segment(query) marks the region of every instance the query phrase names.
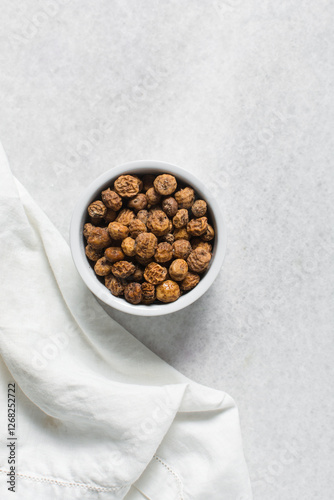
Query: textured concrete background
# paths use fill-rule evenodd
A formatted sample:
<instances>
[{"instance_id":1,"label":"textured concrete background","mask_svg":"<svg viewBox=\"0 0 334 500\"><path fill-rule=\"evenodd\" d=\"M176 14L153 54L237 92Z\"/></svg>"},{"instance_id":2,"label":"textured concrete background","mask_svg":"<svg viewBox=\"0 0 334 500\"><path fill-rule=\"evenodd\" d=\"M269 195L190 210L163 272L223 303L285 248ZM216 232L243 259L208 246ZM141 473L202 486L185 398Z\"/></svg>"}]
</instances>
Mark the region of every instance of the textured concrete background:
<instances>
[{"instance_id":1,"label":"textured concrete background","mask_svg":"<svg viewBox=\"0 0 334 500\"><path fill-rule=\"evenodd\" d=\"M228 226L228 252L221 274L206 296L186 310L164 318L138 319L113 311L109 313L145 344L190 378L230 393L239 404L245 451L257 500L287 499L320 500L332 498L334 485L331 458L333 451L333 302L334 240L333 192L334 181L333 162L333 3L329 1L217 0L212 2L176 0L109 1L105 0L4 0L1 5L0 74L1 108L0 135L13 170L66 238L72 209L82 189L104 170L126 161L146 158L164 160L186 167L208 184L219 201Z\"/></svg>"}]
</instances>

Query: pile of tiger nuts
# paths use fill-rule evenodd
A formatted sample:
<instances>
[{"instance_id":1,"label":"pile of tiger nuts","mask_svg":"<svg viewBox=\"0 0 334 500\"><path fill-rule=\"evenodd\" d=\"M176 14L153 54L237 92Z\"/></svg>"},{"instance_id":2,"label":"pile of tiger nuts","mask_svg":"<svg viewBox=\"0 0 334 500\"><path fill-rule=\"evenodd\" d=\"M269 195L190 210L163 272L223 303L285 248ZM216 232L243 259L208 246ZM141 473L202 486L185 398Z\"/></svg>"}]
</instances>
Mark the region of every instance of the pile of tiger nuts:
<instances>
[{"instance_id":1,"label":"pile of tiger nuts","mask_svg":"<svg viewBox=\"0 0 334 500\"><path fill-rule=\"evenodd\" d=\"M213 227L208 223L207 204L205 200L197 199L195 191L191 187L182 185L172 174L153 175L149 174L141 177L134 175L121 175L114 182L113 187L102 191L100 199L91 203L88 208L88 222L84 225L83 234L87 241L85 249L87 258L94 263L94 271L113 295L119 297L123 296L131 304L151 304L157 300L164 303L174 302L183 294L191 290L199 283L201 276L208 268L212 255L212 247L215 234Z\"/></svg>"}]
</instances>

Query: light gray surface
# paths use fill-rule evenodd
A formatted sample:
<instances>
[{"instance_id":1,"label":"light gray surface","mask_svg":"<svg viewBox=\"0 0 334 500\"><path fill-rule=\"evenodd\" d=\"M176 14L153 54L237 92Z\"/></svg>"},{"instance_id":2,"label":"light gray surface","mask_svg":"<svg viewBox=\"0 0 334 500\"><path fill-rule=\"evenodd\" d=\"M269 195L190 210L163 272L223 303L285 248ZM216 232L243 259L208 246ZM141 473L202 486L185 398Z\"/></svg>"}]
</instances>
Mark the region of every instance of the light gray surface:
<instances>
[{"instance_id":1,"label":"light gray surface","mask_svg":"<svg viewBox=\"0 0 334 500\"><path fill-rule=\"evenodd\" d=\"M190 170L208 184L219 199L228 227L228 251L223 271L206 296L186 310L167 317L145 320L110 311L111 315L166 361L197 381L229 392L239 404L245 449L256 499L330 499L334 486L331 458L333 451L333 304L330 298L333 293L333 125L333 3L325 0L296 2L267 0L168 1L49 0L4 0L1 5L0 76L1 104L0 136L14 172L66 238L71 212L80 190L105 169L125 161L148 158L170 161Z\"/></svg>"}]
</instances>

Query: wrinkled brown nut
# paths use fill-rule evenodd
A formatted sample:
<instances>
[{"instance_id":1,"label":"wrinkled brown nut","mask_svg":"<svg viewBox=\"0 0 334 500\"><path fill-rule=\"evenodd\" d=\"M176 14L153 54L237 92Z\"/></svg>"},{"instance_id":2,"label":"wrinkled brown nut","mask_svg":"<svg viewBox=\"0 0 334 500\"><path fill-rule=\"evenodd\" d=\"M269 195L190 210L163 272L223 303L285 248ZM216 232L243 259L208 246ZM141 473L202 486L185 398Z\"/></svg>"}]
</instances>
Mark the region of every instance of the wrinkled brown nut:
<instances>
[{"instance_id":1,"label":"wrinkled brown nut","mask_svg":"<svg viewBox=\"0 0 334 500\"><path fill-rule=\"evenodd\" d=\"M181 239L189 240L190 238L190 237L185 227L179 229L175 229L173 233L174 239L175 241Z\"/></svg>"},{"instance_id":2,"label":"wrinkled brown nut","mask_svg":"<svg viewBox=\"0 0 334 500\"><path fill-rule=\"evenodd\" d=\"M149 189L153 187L154 185L155 176L151 174L147 174L145 175L144 175L142 180L143 182L143 189L145 192Z\"/></svg>"},{"instance_id":3,"label":"wrinkled brown nut","mask_svg":"<svg viewBox=\"0 0 334 500\"><path fill-rule=\"evenodd\" d=\"M154 255L155 260L160 263L166 262L170 261L173 257L173 249L172 245L166 242L162 242L158 244L157 249Z\"/></svg>"},{"instance_id":4,"label":"wrinkled brown nut","mask_svg":"<svg viewBox=\"0 0 334 500\"><path fill-rule=\"evenodd\" d=\"M170 276L172 280L178 281L182 281L185 277L188 271L188 266L187 262L183 259L175 259L171 264L168 270Z\"/></svg>"},{"instance_id":5,"label":"wrinkled brown nut","mask_svg":"<svg viewBox=\"0 0 334 500\"><path fill-rule=\"evenodd\" d=\"M125 208L121 210L118 215L116 221L126 226L130 226L129 225L135 218L136 217L134 212L131 210L127 208Z\"/></svg>"},{"instance_id":6,"label":"wrinkled brown nut","mask_svg":"<svg viewBox=\"0 0 334 500\"><path fill-rule=\"evenodd\" d=\"M198 218L198 217L202 217L206 214L207 210L207 203L203 200L196 200L193 205L192 204L191 210L194 216Z\"/></svg>"},{"instance_id":7,"label":"wrinkled brown nut","mask_svg":"<svg viewBox=\"0 0 334 500\"><path fill-rule=\"evenodd\" d=\"M101 227L102 224L103 226L104 218L98 217L89 217L89 221L93 226L97 226Z\"/></svg>"},{"instance_id":8,"label":"wrinkled brown nut","mask_svg":"<svg viewBox=\"0 0 334 500\"><path fill-rule=\"evenodd\" d=\"M142 299L142 295L141 286L138 282L132 282L125 286L124 292L124 296L127 301L132 304L138 304L140 303Z\"/></svg>"},{"instance_id":9,"label":"wrinkled brown nut","mask_svg":"<svg viewBox=\"0 0 334 500\"><path fill-rule=\"evenodd\" d=\"M176 229L177 228L178 229L183 227L186 226L189 220L189 217L188 210L184 209L179 209L176 214L173 218L173 223Z\"/></svg>"},{"instance_id":10,"label":"wrinkled brown nut","mask_svg":"<svg viewBox=\"0 0 334 500\"><path fill-rule=\"evenodd\" d=\"M95 249L100 250L98 249L103 249L111 245L111 239L107 228L102 228L94 227L91 232L87 240L88 244Z\"/></svg>"},{"instance_id":11,"label":"wrinkled brown nut","mask_svg":"<svg viewBox=\"0 0 334 500\"><path fill-rule=\"evenodd\" d=\"M164 267L155 262L151 262L153 263L148 264L145 269L144 272L144 277L146 281L154 285L156 285L164 281L166 277L167 273L167 269Z\"/></svg>"},{"instance_id":12,"label":"wrinkled brown nut","mask_svg":"<svg viewBox=\"0 0 334 500\"><path fill-rule=\"evenodd\" d=\"M181 281L180 286L181 290L186 291L192 290L199 282L200 281L200 277L198 274L190 272L188 272L183 280Z\"/></svg>"},{"instance_id":13,"label":"wrinkled brown nut","mask_svg":"<svg viewBox=\"0 0 334 500\"><path fill-rule=\"evenodd\" d=\"M161 196L157 193L153 187L151 188L149 188L146 193L146 197L149 205L152 206L153 206L159 203L161 198Z\"/></svg>"},{"instance_id":14,"label":"wrinkled brown nut","mask_svg":"<svg viewBox=\"0 0 334 500\"><path fill-rule=\"evenodd\" d=\"M173 254L176 259L187 259L187 258L192 250L192 249L191 245L189 241L184 239L179 239L173 243Z\"/></svg>"},{"instance_id":15,"label":"wrinkled brown nut","mask_svg":"<svg viewBox=\"0 0 334 500\"><path fill-rule=\"evenodd\" d=\"M122 175L116 179L114 183L114 188L119 195L123 197L133 197L139 193L141 185L140 187L141 181L137 177L130 175Z\"/></svg>"},{"instance_id":16,"label":"wrinkled brown nut","mask_svg":"<svg viewBox=\"0 0 334 500\"><path fill-rule=\"evenodd\" d=\"M124 291L124 285L121 280L111 274L105 277L105 286L109 289L112 294L113 295L118 297L123 295Z\"/></svg>"},{"instance_id":17,"label":"wrinkled brown nut","mask_svg":"<svg viewBox=\"0 0 334 500\"><path fill-rule=\"evenodd\" d=\"M102 199L105 205L109 208L115 211L117 211L121 209L122 205L122 200L120 196L114 191L109 188L106 190L102 191Z\"/></svg>"},{"instance_id":18,"label":"wrinkled brown nut","mask_svg":"<svg viewBox=\"0 0 334 500\"><path fill-rule=\"evenodd\" d=\"M108 230L110 235L112 239L117 240L121 240L127 237L129 233L129 228L126 226L118 222L111 222L108 226Z\"/></svg>"},{"instance_id":19,"label":"wrinkled brown nut","mask_svg":"<svg viewBox=\"0 0 334 500\"><path fill-rule=\"evenodd\" d=\"M154 254L158 244L157 237L152 233L140 233L137 237L135 241L135 245L136 255L142 259L146 260L151 258Z\"/></svg>"},{"instance_id":20,"label":"wrinkled brown nut","mask_svg":"<svg viewBox=\"0 0 334 500\"><path fill-rule=\"evenodd\" d=\"M143 183L141 179L138 175L133 175L133 177L137 179L139 188L139 191L142 191L143 187Z\"/></svg>"},{"instance_id":21,"label":"wrinkled brown nut","mask_svg":"<svg viewBox=\"0 0 334 500\"><path fill-rule=\"evenodd\" d=\"M146 208L148 203L145 194L141 193L138 193L137 195L128 202L128 208L134 209L135 211L139 211L144 209Z\"/></svg>"},{"instance_id":22,"label":"wrinkled brown nut","mask_svg":"<svg viewBox=\"0 0 334 500\"><path fill-rule=\"evenodd\" d=\"M136 252L135 251L135 240L131 237L127 237L122 241L121 245L122 251L123 249L124 254L130 257L134 256Z\"/></svg>"},{"instance_id":23,"label":"wrinkled brown nut","mask_svg":"<svg viewBox=\"0 0 334 500\"><path fill-rule=\"evenodd\" d=\"M138 219L135 219L130 223L129 228L129 229L131 237L135 239L140 233L147 232L147 230L146 226L143 222Z\"/></svg>"},{"instance_id":24,"label":"wrinkled brown nut","mask_svg":"<svg viewBox=\"0 0 334 500\"><path fill-rule=\"evenodd\" d=\"M137 255L136 254L135 258L137 262L141 265L145 267L150 263L154 261L154 260L155 259L151 258L146 259L141 257Z\"/></svg>"},{"instance_id":25,"label":"wrinkled brown nut","mask_svg":"<svg viewBox=\"0 0 334 500\"><path fill-rule=\"evenodd\" d=\"M162 207L163 211L167 214L167 216L171 218L175 216L178 210L178 205L174 197L169 197L165 199L164 199L162 203Z\"/></svg>"},{"instance_id":26,"label":"wrinkled brown nut","mask_svg":"<svg viewBox=\"0 0 334 500\"><path fill-rule=\"evenodd\" d=\"M124 254L120 247L110 247L106 249L104 255L107 259L109 262L114 263L118 261L124 260Z\"/></svg>"},{"instance_id":27,"label":"wrinkled brown nut","mask_svg":"<svg viewBox=\"0 0 334 500\"><path fill-rule=\"evenodd\" d=\"M84 225L83 234L86 239L92 234L94 227L91 223L87 223Z\"/></svg>"},{"instance_id":28,"label":"wrinkled brown nut","mask_svg":"<svg viewBox=\"0 0 334 500\"><path fill-rule=\"evenodd\" d=\"M104 220L106 224L110 224L109 223L114 221L115 220L117 216L117 212L112 209L108 208L105 217L104 215Z\"/></svg>"},{"instance_id":29,"label":"wrinkled brown nut","mask_svg":"<svg viewBox=\"0 0 334 500\"><path fill-rule=\"evenodd\" d=\"M170 233L168 233L160 238L162 242L166 242L172 245L174 242L174 235Z\"/></svg>"},{"instance_id":30,"label":"wrinkled brown nut","mask_svg":"<svg viewBox=\"0 0 334 500\"><path fill-rule=\"evenodd\" d=\"M155 209L150 211L148 216L147 227L151 232L157 236L162 236L168 232L170 227L170 221L167 216L161 209Z\"/></svg>"},{"instance_id":31,"label":"wrinkled brown nut","mask_svg":"<svg viewBox=\"0 0 334 500\"><path fill-rule=\"evenodd\" d=\"M184 209L189 209L193 205L195 198L195 194L193 189L189 187L187 187L175 193L175 195L174 195L179 207L179 209L183 208Z\"/></svg>"},{"instance_id":32,"label":"wrinkled brown nut","mask_svg":"<svg viewBox=\"0 0 334 500\"><path fill-rule=\"evenodd\" d=\"M175 177L169 174L163 174L158 176L157 176L155 180L154 181L154 187L157 193L163 196L171 195L176 189L177 187L177 182Z\"/></svg>"},{"instance_id":33,"label":"wrinkled brown nut","mask_svg":"<svg viewBox=\"0 0 334 500\"><path fill-rule=\"evenodd\" d=\"M88 212L89 216L95 218L99 219L103 218L106 213L107 209L107 208L102 201L93 201L88 207Z\"/></svg>"},{"instance_id":34,"label":"wrinkled brown nut","mask_svg":"<svg viewBox=\"0 0 334 500\"><path fill-rule=\"evenodd\" d=\"M166 303L168 303L176 301L180 296L180 289L178 284L174 281L170 280L166 280L161 284L156 287L156 298L160 301Z\"/></svg>"},{"instance_id":35,"label":"wrinkled brown nut","mask_svg":"<svg viewBox=\"0 0 334 500\"><path fill-rule=\"evenodd\" d=\"M147 223L148 215L148 211L146 210L140 210L137 214L137 219L138 219L146 225Z\"/></svg>"},{"instance_id":36,"label":"wrinkled brown nut","mask_svg":"<svg viewBox=\"0 0 334 500\"><path fill-rule=\"evenodd\" d=\"M204 241L210 241L214 238L215 234L214 230L212 226L208 224L208 226L206 232L201 236Z\"/></svg>"},{"instance_id":37,"label":"wrinkled brown nut","mask_svg":"<svg viewBox=\"0 0 334 500\"><path fill-rule=\"evenodd\" d=\"M111 270L114 276L118 278L127 278L132 275L135 271L136 267L133 263L123 260L124 261L119 261L113 264Z\"/></svg>"},{"instance_id":38,"label":"wrinkled brown nut","mask_svg":"<svg viewBox=\"0 0 334 500\"><path fill-rule=\"evenodd\" d=\"M188 266L190 271L192 271L196 273L201 273L206 270L210 262L211 258L211 254L202 248L197 248L191 252L187 260Z\"/></svg>"},{"instance_id":39,"label":"wrinkled brown nut","mask_svg":"<svg viewBox=\"0 0 334 500\"><path fill-rule=\"evenodd\" d=\"M141 267L137 266L135 271L130 277L131 281L140 282L142 282L144 278L144 271Z\"/></svg>"},{"instance_id":40,"label":"wrinkled brown nut","mask_svg":"<svg viewBox=\"0 0 334 500\"><path fill-rule=\"evenodd\" d=\"M207 231L208 225L207 218L205 217L200 217L202 218L194 219L190 220L188 224L187 225L187 231L190 236L198 236L202 235Z\"/></svg>"},{"instance_id":41,"label":"wrinkled brown nut","mask_svg":"<svg viewBox=\"0 0 334 500\"><path fill-rule=\"evenodd\" d=\"M105 276L111 273L112 269L112 265L111 264L105 257L102 257L95 263L94 268L95 273L99 276Z\"/></svg>"},{"instance_id":42,"label":"wrinkled brown nut","mask_svg":"<svg viewBox=\"0 0 334 500\"><path fill-rule=\"evenodd\" d=\"M209 243L204 241L200 238L193 238L191 241L191 245L192 249L198 248L199 247L203 248L210 253L212 252L212 245Z\"/></svg>"},{"instance_id":43,"label":"wrinkled brown nut","mask_svg":"<svg viewBox=\"0 0 334 500\"><path fill-rule=\"evenodd\" d=\"M88 244L85 248L85 251L87 258L95 262L99 260L102 256L102 252L98 250L95 249Z\"/></svg>"},{"instance_id":44,"label":"wrinkled brown nut","mask_svg":"<svg viewBox=\"0 0 334 500\"><path fill-rule=\"evenodd\" d=\"M147 282L143 282L141 286L142 292L142 302L143 304L148 305L154 302L155 300L155 286L152 284Z\"/></svg>"}]
</instances>

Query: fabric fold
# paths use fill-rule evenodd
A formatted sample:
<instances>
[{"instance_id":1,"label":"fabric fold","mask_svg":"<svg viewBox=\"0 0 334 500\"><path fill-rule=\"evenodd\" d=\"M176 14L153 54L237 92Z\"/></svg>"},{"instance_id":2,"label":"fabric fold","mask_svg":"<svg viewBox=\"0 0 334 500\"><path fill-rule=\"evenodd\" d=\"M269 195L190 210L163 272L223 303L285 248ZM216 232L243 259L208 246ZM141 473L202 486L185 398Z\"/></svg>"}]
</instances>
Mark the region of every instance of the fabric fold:
<instances>
[{"instance_id":1,"label":"fabric fold","mask_svg":"<svg viewBox=\"0 0 334 500\"><path fill-rule=\"evenodd\" d=\"M18 181L13 180L3 149L0 149L0 213L4 222L0 236L2 255L0 270L2 281L0 296L2 307L0 323L1 383L1 404L7 406L7 383L15 381L17 388L17 416L18 460L16 465L17 499L127 499L147 498L151 500L202 499L251 500L248 474L243 455L238 414L234 401L226 394L192 382L156 356L107 315L83 283L75 268L66 242ZM5 421L0 431L0 498L12 498L6 484L7 459L6 448L7 437Z\"/></svg>"}]
</instances>

